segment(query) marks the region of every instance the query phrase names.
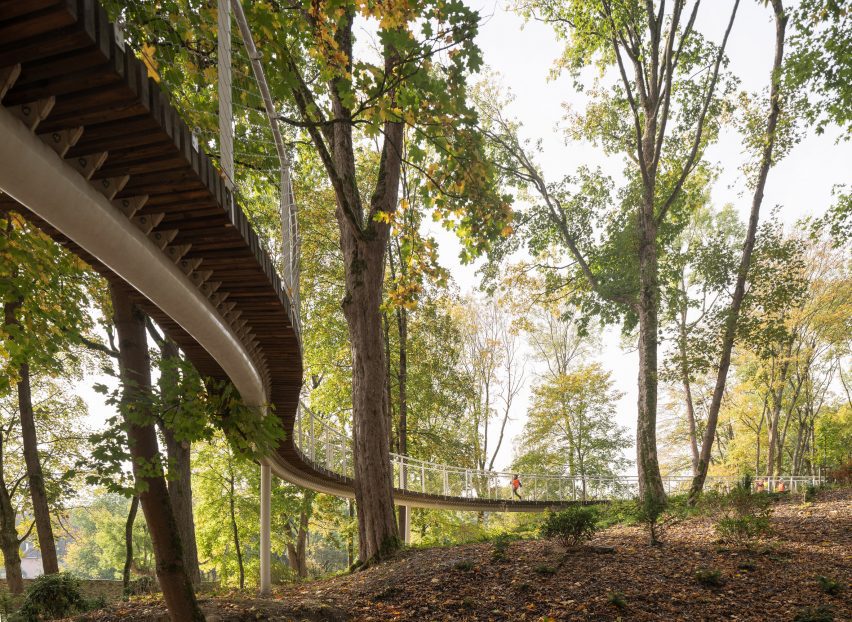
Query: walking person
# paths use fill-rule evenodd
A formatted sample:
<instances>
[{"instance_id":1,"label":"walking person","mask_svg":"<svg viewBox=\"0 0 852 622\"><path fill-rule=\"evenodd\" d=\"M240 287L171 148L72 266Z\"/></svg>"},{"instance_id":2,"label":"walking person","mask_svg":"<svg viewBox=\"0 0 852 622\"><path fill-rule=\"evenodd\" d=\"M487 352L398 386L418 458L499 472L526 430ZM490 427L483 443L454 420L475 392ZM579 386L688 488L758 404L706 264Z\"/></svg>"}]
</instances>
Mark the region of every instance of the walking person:
<instances>
[{"instance_id":1,"label":"walking person","mask_svg":"<svg viewBox=\"0 0 852 622\"><path fill-rule=\"evenodd\" d=\"M515 474L511 482L513 494L517 498L522 500L522 496L520 495L519 490L522 485L518 474Z\"/></svg>"}]
</instances>

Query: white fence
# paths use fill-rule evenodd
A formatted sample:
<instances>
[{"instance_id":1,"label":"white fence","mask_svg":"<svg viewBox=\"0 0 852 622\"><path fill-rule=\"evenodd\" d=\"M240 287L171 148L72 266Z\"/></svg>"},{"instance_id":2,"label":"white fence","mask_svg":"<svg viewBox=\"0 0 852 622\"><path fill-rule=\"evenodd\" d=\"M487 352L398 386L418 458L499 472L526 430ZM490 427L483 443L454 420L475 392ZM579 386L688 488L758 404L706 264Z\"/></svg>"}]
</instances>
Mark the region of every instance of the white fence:
<instances>
[{"instance_id":1,"label":"white fence","mask_svg":"<svg viewBox=\"0 0 852 622\"><path fill-rule=\"evenodd\" d=\"M472 469L420 460L391 453L394 483L397 489L436 496L503 501L518 500L513 494L511 483L515 473ZM620 476L607 478L518 473L521 484L520 495L523 500L541 502L630 499L638 495L638 476ZM349 435L301 404L297 413L294 428L294 439L296 446L307 461L324 470L350 478L354 477L352 441ZM769 478L755 478L754 487L772 491L779 489L782 482L784 490L795 491L809 484L818 484L823 480L818 476L786 476ZM663 476L666 494L687 493L692 480L691 476ZM729 490L739 481L737 477L707 476L705 489Z\"/></svg>"}]
</instances>

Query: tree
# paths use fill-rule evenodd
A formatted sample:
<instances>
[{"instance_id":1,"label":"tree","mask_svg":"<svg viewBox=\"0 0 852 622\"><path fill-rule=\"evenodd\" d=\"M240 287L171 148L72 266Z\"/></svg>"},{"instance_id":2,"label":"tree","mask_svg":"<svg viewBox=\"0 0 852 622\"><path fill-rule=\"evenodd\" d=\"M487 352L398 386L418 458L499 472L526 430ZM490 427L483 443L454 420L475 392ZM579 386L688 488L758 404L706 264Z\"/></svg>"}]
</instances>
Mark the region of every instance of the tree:
<instances>
[{"instance_id":1,"label":"tree","mask_svg":"<svg viewBox=\"0 0 852 622\"><path fill-rule=\"evenodd\" d=\"M525 145L517 137L518 125L503 117L500 98L491 90L480 94L479 101L494 148L499 152L504 168L513 181L533 190L541 204L534 205L520 224L528 230L530 251L539 255L557 242L572 261L565 283L585 294L584 308L611 320L623 316L628 329L638 324L639 376L638 380L637 459L641 496L649 508L661 509L665 498L657 457L656 434L660 292L659 263L667 245L688 218L689 203L683 196L694 191L692 178L706 168L701 160L706 147L717 135L731 83L721 74L725 49L739 3L735 0L720 45L713 45L693 29L700 2L677 1L670 7L632 1L627 3L532 0L519 5L524 16L549 22L566 45L559 66L572 74L579 89L583 83L582 69L590 66L607 75L615 74L615 85L607 90L598 81L587 90L592 99L584 114L573 117L572 137L591 139L607 153L624 156L626 182L618 195L619 205L613 206L612 181L586 168L558 183L548 183Z\"/></svg>"},{"instance_id":2,"label":"tree","mask_svg":"<svg viewBox=\"0 0 852 622\"><path fill-rule=\"evenodd\" d=\"M772 163L780 158L782 149L776 150L776 145L782 133L779 129L779 120L783 129L782 110L783 98L781 88L781 76L788 16L785 11L781 0L771 0L775 24L775 51L770 78L768 109L764 128L751 134L752 144L759 154L758 163L752 182L754 191L748 224L735 286L722 334L716 381L708 412L708 418L699 456L697 473L693 479L689 495L693 504L702 490L708 467L719 413L725 389L732 351L737 332L737 325L746 290L746 283L751 265L751 259L755 244L759 218L766 183Z\"/></svg>"},{"instance_id":3,"label":"tree","mask_svg":"<svg viewBox=\"0 0 852 622\"><path fill-rule=\"evenodd\" d=\"M39 449L42 454L43 480L49 515L63 516L67 502L79 483L74 471L75 462L80 456L86 431L82 420L86 415L86 404L72 393L72 388L66 380L60 380L33 375L31 397L36 435L40 442ZM36 525L27 515L32 516L32 498L28 491L29 480L26 462L24 457L18 397L14 393L0 398L0 546L5 561L7 582L11 591L16 594L23 590L19 546L29 537Z\"/></svg>"},{"instance_id":4,"label":"tree","mask_svg":"<svg viewBox=\"0 0 852 622\"><path fill-rule=\"evenodd\" d=\"M33 407L31 377L35 374L58 374L75 365L75 357L70 351L71 345L80 342L80 336L91 324L87 311L87 285L92 278L85 273L83 263L24 220L18 213L0 211L0 259L0 300L3 304L3 321L0 332L4 352L0 395L5 395L14 387L18 398L20 422L30 495L45 574L58 573L58 562L49 507L51 503L46 490Z\"/></svg>"},{"instance_id":5,"label":"tree","mask_svg":"<svg viewBox=\"0 0 852 622\"><path fill-rule=\"evenodd\" d=\"M627 464L621 452L632 444L625 430L614 422L616 404L621 395L613 389L610 375L598 363L579 365L575 370L549 375L534 387L532 403L525 426L519 457L514 468L547 468L549 472L558 472L581 481L581 499L586 500L588 477L613 477Z\"/></svg>"},{"instance_id":6,"label":"tree","mask_svg":"<svg viewBox=\"0 0 852 622\"><path fill-rule=\"evenodd\" d=\"M205 619L197 603L190 578L184 565L181 541L166 483L163 465L157 442L154 414L151 407L151 368L145 333L145 318L129 299L128 292L111 286L111 299L119 347L119 359L123 389L121 409L135 478L139 491L139 497L151 537L157 562L157 575L169 613L175 619L201 622Z\"/></svg>"},{"instance_id":7,"label":"tree","mask_svg":"<svg viewBox=\"0 0 852 622\"><path fill-rule=\"evenodd\" d=\"M390 421L387 409L387 367L382 336L381 302L390 223L398 207L402 161L406 159L426 173L430 183L423 187L422 197L438 218L457 227L468 253L482 250L485 240L500 234L509 211L504 198L493 192L492 180L466 100L465 75L482 62L472 40L476 31L477 15L462 5L430 2L422 5L362 6L361 15L376 24L381 45L379 62L354 57L354 25L358 7L319 3L306 12L286 12L264 15L280 33L274 47L294 115L284 120L305 129L321 160L334 192L346 287L343 304L352 350L353 434L361 561L377 559L397 548L399 540L392 503L389 452ZM356 154L372 137L381 140L376 168L359 169ZM449 62L441 64L441 51L448 51ZM318 73L320 81L308 80L309 73ZM405 139L405 126L411 127L411 138Z\"/></svg>"},{"instance_id":8,"label":"tree","mask_svg":"<svg viewBox=\"0 0 852 622\"><path fill-rule=\"evenodd\" d=\"M78 576L94 579L113 580L132 570L135 574L143 576L154 576L155 566L152 544L144 522L135 523L131 529L130 563L127 565L126 518L132 510L133 502L122 495L95 490L94 497L83 505L74 509L69 515L69 533L72 539L67 549L65 563L68 570Z\"/></svg>"}]
</instances>

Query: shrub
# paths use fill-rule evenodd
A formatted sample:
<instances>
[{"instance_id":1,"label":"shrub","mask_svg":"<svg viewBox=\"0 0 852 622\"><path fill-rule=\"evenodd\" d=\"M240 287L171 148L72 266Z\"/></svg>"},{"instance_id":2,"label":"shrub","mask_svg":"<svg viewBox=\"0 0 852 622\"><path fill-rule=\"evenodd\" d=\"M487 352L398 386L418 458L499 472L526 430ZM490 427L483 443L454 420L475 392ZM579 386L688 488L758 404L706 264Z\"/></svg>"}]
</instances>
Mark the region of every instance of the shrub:
<instances>
[{"instance_id":1,"label":"shrub","mask_svg":"<svg viewBox=\"0 0 852 622\"><path fill-rule=\"evenodd\" d=\"M799 611L794 618L794 622L833 622L834 618L833 610L830 607L823 605L815 607L808 607Z\"/></svg>"},{"instance_id":2,"label":"shrub","mask_svg":"<svg viewBox=\"0 0 852 622\"><path fill-rule=\"evenodd\" d=\"M720 518L717 522L715 528L720 540L727 543L735 544L741 546L747 546L755 540L770 533L770 522L768 516L735 516Z\"/></svg>"},{"instance_id":3,"label":"shrub","mask_svg":"<svg viewBox=\"0 0 852 622\"><path fill-rule=\"evenodd\" d=\"M79 580L67 573L44 575L36 579L27 591L22 605L18 613L11 619L17 622L38 622L44 620L60 619L76 613L84 612L93 608L93 604L88 602L81 593Z\"/></svg>"},{"instance_id":4,"label":"shrub","mask_svg":"<svg viewBox=\"0 0 852 622\"><path fill-rule=\"evenodd\" d=\"M821 590L826 593L830 595L836 595L840 593L841 589L841 584L837 580L823 576L818 576L817 581Z\"/></svg>"},{"instance_id":5,"label":"shrub","mask_svg":"<svg viewBox=\"0 0 852 622\"><path fill-rule=\"evenodd\" d=\"M463 571L471 571L474 567L474 563L469 560L462 560L455 563L454 566L455 569Z\"/></svg>"},{"instance_id":6,"label":"shrub","mask_svg":"<svg viewBox=\"0 0 852 622\"><path fill-rule=\"evenodd\" d=\"M540 564L535 567L534 570L537 574L544 575L553 575L556 573L556 569L552 566L544 564Z\"/></svg>"},{"instance_id":7,"label":"shrub","mask_svg":"<svg viewBox=\"0 0 852 622\"><path fill-rule=\"evenodd\" d=\"M698 583L707 587L718 587L722 585L724 581L723 581L720 570L715 569L698 569L695 574L695 578Z\"/></svg>"},{"instance_id":8,"label":"shrub","mask_svg":"<svg viewBox=\"0 0 852 622\"><path fill-rule=\"evenodd\" d=\"M506 554L511 543L519 538L511 534L502 533L494 537L493 544L492 559L496 561L502 561L506 559Z\"/></svg>"},{"instance_id":9,"label":"shrub","mask_svg":"<svg viewBox=\"0 0 852 622\"><path fill-rule=\"evenodd\" d=\"M608 602L613 605L620 609L626 608L627 604L626 598L622 592L616 591L609 594Z\"/></svg>"},{"instance_id":10,"label":"shrub","mask_svg":"<svg viewBox=\"0 0 852 622\"><path fill-rule=\"evenodd\" d=\"M809 502L813 501L816 497L819 490L819 487L811 483L806 485L803 490L803 499L805 502Z\"/></svg>"},{"instance_id":11,"label":"shrub","mask_svg":"<svg viewBox=\"0 0 852 622\"><path fill-rule=\"evenodd\" d=\"M709 505L710 513L716 517L715 528L721 542L741 546L751 546L754 541L770 533L771 497L768 493L752 493L750 477L745 477L729 494L709 497L704 501Z\"/></svg>"},{"instance_id":12,"label":"shrub","mask_svg":"<svg viewBox=\"0 0 852 622\"><path fill-rule=\"evenodd\" d=\"M594 508L585 506L573 506L559 512L549 512L542 526L541 531L542 536L546 538L557 538L566 548L573 548L593 537L597 528L597 513Z\"/></svg>"}]
</instances>

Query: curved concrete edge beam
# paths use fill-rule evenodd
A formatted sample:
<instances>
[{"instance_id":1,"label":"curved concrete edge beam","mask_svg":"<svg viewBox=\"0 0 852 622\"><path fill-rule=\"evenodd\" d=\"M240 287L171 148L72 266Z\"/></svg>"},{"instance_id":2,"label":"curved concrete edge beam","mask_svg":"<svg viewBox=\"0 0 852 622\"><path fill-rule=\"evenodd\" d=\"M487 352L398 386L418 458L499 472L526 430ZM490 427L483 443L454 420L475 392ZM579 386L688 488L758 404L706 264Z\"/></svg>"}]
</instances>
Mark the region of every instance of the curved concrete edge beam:
<instances>
[{"instance_id":1,"label":"curved concrete edge beam","mask_svg":"<svg viewBox=\"0 0 852 622\"><path fill-rule=\"evenodd\" d=\"M139 229L81 176L7 110L0 105L0 188L87 251L172 318L214 358L231 380L247 405L260 406L268 402L261 378L241 341L208 300L170 259Z\"/></svg>"}]
</instances>

